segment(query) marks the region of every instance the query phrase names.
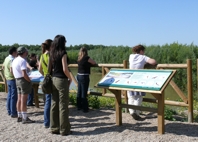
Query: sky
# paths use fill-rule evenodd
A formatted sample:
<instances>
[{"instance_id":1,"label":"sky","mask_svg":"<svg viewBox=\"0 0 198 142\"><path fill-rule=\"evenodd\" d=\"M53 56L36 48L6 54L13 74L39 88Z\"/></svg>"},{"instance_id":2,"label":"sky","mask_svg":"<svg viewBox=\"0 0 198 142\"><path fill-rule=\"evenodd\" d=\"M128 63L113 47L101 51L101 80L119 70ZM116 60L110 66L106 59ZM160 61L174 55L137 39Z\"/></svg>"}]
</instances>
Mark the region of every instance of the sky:
<instances>
[{"instance_id":1,"label":"sky","mask_svg":"<svg viewBox=\"0 0 198 142\"><path fill-rule=\"evenodd\" d=\"M84 44L102 45L109 46L117 46L121 45L126 46L134 46L138 44L149 45L159 45L170 44L176 42L180 44L191 44L198 45L198 0L0 0L0 44L5 45L13 45L14 43L32 45L39 45L47 39L51 39L53 40L56 35L61 34L65 36L67 40L66 46Z\"/></svg>"}]
</instances>

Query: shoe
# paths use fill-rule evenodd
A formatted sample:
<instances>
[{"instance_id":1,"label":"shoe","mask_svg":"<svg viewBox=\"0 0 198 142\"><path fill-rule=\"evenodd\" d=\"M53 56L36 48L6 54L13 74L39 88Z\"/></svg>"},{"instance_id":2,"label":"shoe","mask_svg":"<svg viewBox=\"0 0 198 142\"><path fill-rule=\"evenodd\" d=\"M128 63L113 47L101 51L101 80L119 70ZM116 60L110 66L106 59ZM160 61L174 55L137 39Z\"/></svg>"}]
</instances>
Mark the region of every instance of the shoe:
<instances>
[{"instance_id":1,"label":"shoe","mask_svg":"<svg viewBox=\"0 0 198 142\"><path fill-rule=\"evenodd\" d=\"M22 122L22 117L18 117L17 120L17 122Z\"/></svg>"},{"instance_id":2,"label":"shoe","mask_svg":"<svg viewBox=\"0 0 198 142\"><path fill-rule=\"evenodd\" d=\"M49 127L50 126L45 126L44 124L44 128L48 129Z\"/></svg>"},{"instance_id":3,"label":"shoe","mask_svg":"<svg viewBox=\"0 0 198 142\"><path fill-rule=\"evenodd\" d=\"M11 115L11 118L17 118L19 116L17 115Z\"/></svg>"},{"instance_id":4,"label":"shoe","mask_svg":"<svg viewBox=\"0 0 198 142\"><path fill-rule=\"evenodd\" d=\"M51 134L60 134L60 132L56 131L51 131Z\"/></svg>"},{"instance_id":5,"label":"shoe","mask_svg":"<svg viewBox=\"0 0 198 142\"><path fill-rule=\"evenodd\" d=\"M61 136L65 136L70 135L74 132L70 131L69 134L67 134L61 133Z\"/></svg>"},{"instance_id":6,"label":"shoe","mask_svg":"<svg viewBox=\"0 0 198 142\"><path fill-rule=\"evenodd\" d=\"M132 117L136 120L142 119L141 118L141 117L135 113L131 114Z\"/></svg>"},{"instance_id":7,"label":"shoe","mask_svg":"<svg viewBox=\"0 0 198 142\"><path fill-rule=\"evenodd\" d=\"M88 113L90 111L88 110L83 110L84 113Z\"/></svg>"},{"instance_id":8,"label":"shoe","mask_svg":"<svg viewBox=\"0 0 198 142\"><path fill-rule=\"evenodd\" d=\"M27 117L26 119L22 119L22 124L30 123L34 123L36 122L32 120Z\"/></svg>"}]
</instances>

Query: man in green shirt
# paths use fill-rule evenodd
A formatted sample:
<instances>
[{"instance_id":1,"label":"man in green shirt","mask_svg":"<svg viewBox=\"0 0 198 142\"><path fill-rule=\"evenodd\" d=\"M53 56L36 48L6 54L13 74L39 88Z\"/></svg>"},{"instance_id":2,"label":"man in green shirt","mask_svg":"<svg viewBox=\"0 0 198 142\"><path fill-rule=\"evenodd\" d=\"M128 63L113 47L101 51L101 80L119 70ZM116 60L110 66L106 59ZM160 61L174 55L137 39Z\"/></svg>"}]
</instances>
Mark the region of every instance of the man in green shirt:
<instances>
[{"instance_id":1,"label":"man in green shirt","mask_svg":"<svg viewBox=\"0 0 198 142\"><path fill-rule=\"evenodd\" d=\"M4 72L4 76L5 76L8 88L7 102L6 107L7 105L8 116L9 114L12 118L16 118L17 116L16 104L17 102L17 91L15 79L12 72L12 62L17 55L17 48L15 47L11 47L9 50L9 54L5 59L3 65Z\"/></svg>"}]
</instances>

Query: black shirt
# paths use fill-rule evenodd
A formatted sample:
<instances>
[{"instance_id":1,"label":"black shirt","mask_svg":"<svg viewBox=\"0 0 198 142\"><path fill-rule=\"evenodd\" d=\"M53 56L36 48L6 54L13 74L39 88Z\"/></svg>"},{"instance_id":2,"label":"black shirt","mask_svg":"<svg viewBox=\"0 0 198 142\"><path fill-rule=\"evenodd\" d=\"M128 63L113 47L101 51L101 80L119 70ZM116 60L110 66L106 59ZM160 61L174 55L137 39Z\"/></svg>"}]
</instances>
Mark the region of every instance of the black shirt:
<instances>
[{"instance_id":1,"label":"black shirt","mask_svg":"<svg viewBox=\"0 0 198 142\"><path fill-rule=\"evenodd\" d=\"M78 73L83 74L90 74L90 71L91 63L88 62L88 61L90 57L89 56L85 56L79 61L78 62Z\"/></svg>"},{"instance_id":2,"label":"black shirt","mask_svg":"<svg viewBox=\"0 0 198 142\"><path fill-rule=\"evenodd\" d=\"M53 75L51 76L55 77L62 78L67 78L67 77L63 71L62 61L62 57L66 54L67 56L67 53L65 52L55 60L53 64L52 62L53 68Z\"/></svg>"}]
</instances>

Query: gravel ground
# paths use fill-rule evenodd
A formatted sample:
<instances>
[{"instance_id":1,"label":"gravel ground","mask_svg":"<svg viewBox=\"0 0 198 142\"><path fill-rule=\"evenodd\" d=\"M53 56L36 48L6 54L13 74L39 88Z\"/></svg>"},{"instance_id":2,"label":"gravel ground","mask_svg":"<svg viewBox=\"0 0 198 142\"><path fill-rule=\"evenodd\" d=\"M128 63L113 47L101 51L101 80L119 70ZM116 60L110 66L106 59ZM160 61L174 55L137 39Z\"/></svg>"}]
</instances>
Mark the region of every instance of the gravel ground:
<instances>
[{"instance_id":1,"label":"gravel ground","mask_svg":"<svg viewBox=\"0 0 198 142\"><path fill-rule=\"evenodd\" d=\"M105 142L151 142L165 141L168 142L173 141L177 142L198 141L198 123L188 123L176 121L165 121L165 134L161 135L157 133L157 119L156 114L148 113L144 113L140 116L143 118L143 121L139 121L133 120L129 114L125 113L122 114L122 118L123 126L115 126L115 111L112 109L104 109L92 110L88 113L84 113L80 111L77 111L75 107L70 106L70 120L72 128L73 134L68 136L62 136L58 135L50 134L50 129L43 128L43 103L40 103L40 108L28 107L28 111L30 118L36 121L36 123L30 124L22 124L16 122L16 118L12 118L7 115L6 106L6 93L0 93L0 110L1 114L0 119L0 141L4 141L8 142L12 141L37 142L44 142L42 141L51 142L73 142L96 142L100 141Z\"/></svg>"}]
</instances>

